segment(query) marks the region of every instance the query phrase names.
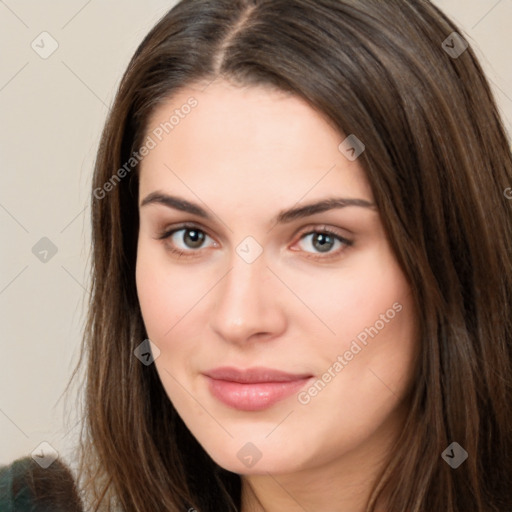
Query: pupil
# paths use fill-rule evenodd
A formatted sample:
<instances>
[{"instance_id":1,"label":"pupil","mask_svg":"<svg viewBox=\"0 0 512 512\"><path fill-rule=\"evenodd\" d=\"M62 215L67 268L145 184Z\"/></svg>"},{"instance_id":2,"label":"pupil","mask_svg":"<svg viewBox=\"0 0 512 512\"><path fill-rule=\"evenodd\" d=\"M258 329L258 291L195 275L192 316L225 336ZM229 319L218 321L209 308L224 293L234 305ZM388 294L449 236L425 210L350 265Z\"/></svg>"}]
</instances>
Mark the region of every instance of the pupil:
<instances>
[{"instance_id":1,"label":"pupil","mask_svg":"<svg viewBox=\"0 0 512 512\"><path fill-rule=\"evenodd\" d=\"M319 233L315 235L313 240L313 244L316 249L321 252L325 252L329 251L332 247L334 242L333 237L330 235Z\"/></svg>"},{"instance_id":2,"label":"pupil","mask_svg":"<svg viewBox=\"0 0 512 512\"><path fill-rule=\"evenodd\" d=\"M185 233L185 240L186 245L192 248L197 248L201 246L204 240L205 234L197 230L187 230Z\"/></svg>"}]
</instances>

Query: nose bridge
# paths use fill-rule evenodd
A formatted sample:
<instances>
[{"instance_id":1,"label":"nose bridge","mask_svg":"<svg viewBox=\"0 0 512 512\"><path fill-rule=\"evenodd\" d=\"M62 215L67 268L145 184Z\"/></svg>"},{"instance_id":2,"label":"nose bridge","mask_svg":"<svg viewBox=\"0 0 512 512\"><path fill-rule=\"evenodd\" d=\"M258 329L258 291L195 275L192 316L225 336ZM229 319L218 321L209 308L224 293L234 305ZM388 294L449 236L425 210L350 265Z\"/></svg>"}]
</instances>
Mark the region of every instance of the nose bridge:
<instances>
[{"instance_id":1,"label":"nose bridge","mask_svg":"<svg viewBox=\"0 0 512 512\"><path fill-rule=\"evenodd\" d=\"M239 254L233 253L230 270L223 281L217 289L215 300L214 310L210 320L211 327L224 339L236 342L240 342L249 338L254 334L275 334L284 327L284 318L278 306L275 293L271 274L267 268L265 259L262 254L250 263Z\"/></svg>"},{"instance_id":2,"label":"nose bridge","mask_svg":"<svg viewBox=\"0 0 512 512\"><path fill-rule=\"evenodd\" d=\"M255 261L248 263L244 260L238 254L234 254L232 259L231 270L227 276L223 285L220 290L219 305L225 309L225 313L236 316L237 313L245 316L244 309L251 309L254 314L258 308L264 307L265 295L265 288L269 285L268 278L268 271L264 260L261 256Z\"/></svg>"}]
</instances>

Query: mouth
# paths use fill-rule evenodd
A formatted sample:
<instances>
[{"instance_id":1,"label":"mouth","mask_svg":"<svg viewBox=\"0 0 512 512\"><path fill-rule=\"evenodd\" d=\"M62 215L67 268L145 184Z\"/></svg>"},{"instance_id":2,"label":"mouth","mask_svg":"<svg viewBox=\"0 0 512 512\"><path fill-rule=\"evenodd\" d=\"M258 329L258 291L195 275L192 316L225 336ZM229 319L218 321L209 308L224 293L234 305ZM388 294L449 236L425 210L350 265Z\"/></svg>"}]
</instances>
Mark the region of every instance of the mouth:
<instances>
[{"instance_id":1,"label":"mouth","mask_svg":"<svg viewBox=\"0 0 512 512\"><path fill-rule=\"evenodd\" d=\"M245 369L239 369L231 367L221 367L203 373L207 380L210 393L218 400L229 407L243 411L258 411L266 409L298 392L313 376L309 374L292 374L269 368L257 367Z\"/></svg>"}]
</instances>

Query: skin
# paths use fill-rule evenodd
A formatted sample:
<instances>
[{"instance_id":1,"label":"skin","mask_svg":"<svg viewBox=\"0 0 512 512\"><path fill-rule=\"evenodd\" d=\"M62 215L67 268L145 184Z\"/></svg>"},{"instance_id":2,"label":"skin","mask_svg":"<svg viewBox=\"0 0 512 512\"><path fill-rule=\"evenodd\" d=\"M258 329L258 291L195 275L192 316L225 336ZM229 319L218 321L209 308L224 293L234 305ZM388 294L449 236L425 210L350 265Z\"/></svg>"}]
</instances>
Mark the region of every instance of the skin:
<instances>
[{"instance_id":1,"label":"skin","mask_svg":"<svg viewBox=\"0 0 512 512\"><path fill-rule=\"evenodd\" d=\"M403 425L417 350L416 316L409 285L391 250L376 207L345 206L276 225L273 220L280 211L335 197L363 199L373 204L371 189L359 160L351 161L337 148L344 138L325 118L296 96L262 87L241 88L220 80L186 88L158 107L148 125L149 135L192 95L199 103L141 162L139 203L140 221L136 275L139 300L148 336L161 352L155 363L164 389L191 432L219 465L242 476L243 511L363 511L373 483ZM300 403L297 393L262 411L238 411L217 400L210 392L203 371L221 366L249 367L264 366L292 373L308 373L319 379L331 368L331 380L307 403ZM373 324L395 304L402 308L350 361L343 357L357 335ZM201 206L212 216L207 219L156 203L141 204L153 192L171 194ZM162 241L158 235L188 221L207 235L203 246L190 248L190 232L178 231ZM248 236L252 236L264 251L253 263L246 263L235 249ZM314 242L326 227L352 242L351 246L336 241L323 253ZM250 441L261 452L261 459L249 469L236 455ZM337 373L332 367L341 354L347 364ZM185 251L183 255L172 253L173 248Z\"/></svg>"}]
</instances>

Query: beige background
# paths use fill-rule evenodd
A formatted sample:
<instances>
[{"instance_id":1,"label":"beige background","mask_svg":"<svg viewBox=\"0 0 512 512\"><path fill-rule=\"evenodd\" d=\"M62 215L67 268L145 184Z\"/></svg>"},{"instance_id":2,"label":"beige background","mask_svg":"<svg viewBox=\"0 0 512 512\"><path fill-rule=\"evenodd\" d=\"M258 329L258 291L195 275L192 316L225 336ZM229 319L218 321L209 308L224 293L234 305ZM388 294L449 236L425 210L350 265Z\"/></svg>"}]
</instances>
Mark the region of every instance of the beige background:
<instances>
[{"instance_id":1,"label":"beige background","mask_svg":"<svg viewBox=\"0 0 512 512\"><path fill-rule=\"evenodd\" d=\"M76 394L67 402L60 399L77 358L84 317L89 257L89 186L96 147L104 119L123 71L136 47L150 28L176 2L159 0L140 1L102 0L56 0L49 2L34 0L0 0L0 42L2 61L0 69L0 214L2 245L0 264L0 465L32 452L41 442L47 441L66 457L78 431L67 411L73 412ZM461 26L467 39L477 51L492 83L508 129L512 134L512 68L510 64L512 5L510 0L437 0L438 4ZM42 263L31 249L43 237L48 237L57 248L57 253ZM33 40L40 54L58 43L58 49L45 60L31 47ZM47 31L51 36L38 36Z\"/></svg>"}]
</instances>

